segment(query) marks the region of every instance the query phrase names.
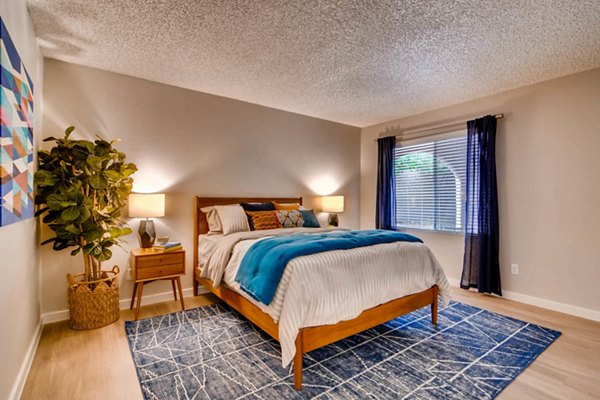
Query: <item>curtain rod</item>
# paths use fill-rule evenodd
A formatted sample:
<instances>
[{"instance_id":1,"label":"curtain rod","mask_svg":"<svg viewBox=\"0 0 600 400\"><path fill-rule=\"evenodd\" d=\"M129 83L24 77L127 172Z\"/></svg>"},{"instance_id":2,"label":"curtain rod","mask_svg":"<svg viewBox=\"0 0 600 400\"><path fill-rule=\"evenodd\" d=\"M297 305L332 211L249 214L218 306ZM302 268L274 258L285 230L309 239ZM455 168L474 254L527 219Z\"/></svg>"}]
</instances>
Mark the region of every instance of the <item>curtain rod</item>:
<instances>
[{"instance_id":1,"label":"curtain rod","mask_svg":"<svg viewBox=\"0 0 600 400\"><path fill-rule=\"evenodd\" d=\"M435 136L444 133L448 132L448 130L444 130L443 132L435 132L428 134L420 134L441 129L452 128L458 128L462 125L465 125L468 120L461 120L454 122L438 125L428 126L428 127L409 130L403 132L399 135L396 135L397 138L406 139L422 138L431 136ZM493 115L497 119L501 119L505 116L501 113ZM470 120L475 118L471 118ZM374 140L377 141L377 139Z\"/></svg>"}]
</instances>

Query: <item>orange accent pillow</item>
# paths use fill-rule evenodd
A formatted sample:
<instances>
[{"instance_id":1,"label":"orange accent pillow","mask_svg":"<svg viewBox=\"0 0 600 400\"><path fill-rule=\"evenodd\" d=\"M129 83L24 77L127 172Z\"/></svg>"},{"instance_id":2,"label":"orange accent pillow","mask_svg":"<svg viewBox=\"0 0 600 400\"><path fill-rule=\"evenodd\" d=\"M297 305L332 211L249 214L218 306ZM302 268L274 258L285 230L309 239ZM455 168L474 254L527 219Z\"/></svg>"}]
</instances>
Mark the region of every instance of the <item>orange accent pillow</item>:
<instances>
[{"instance_id":1,"label":"orange accent pillow","mask_svg":"<svg viewBox=\"0 0 600 400\"><path fill-rule=\"evenodd\" d=\"M273 202L273 206L274 205L276 210L287 210L285 211L299 210L300 205L297 203L281 203Z\"/></svg>"},{"instance_id":2,"label":"orange accent pillow","mask_svg":"<svg viewBox=\"0 0 600 400\"><path fill-rule=\"evenodd\" d=\"M276 214L275 211L259 211L253 212L247 211L246 214L251 218L253 230L259 230L276 229L281 227Z\"/></svg>"}]
</instances>

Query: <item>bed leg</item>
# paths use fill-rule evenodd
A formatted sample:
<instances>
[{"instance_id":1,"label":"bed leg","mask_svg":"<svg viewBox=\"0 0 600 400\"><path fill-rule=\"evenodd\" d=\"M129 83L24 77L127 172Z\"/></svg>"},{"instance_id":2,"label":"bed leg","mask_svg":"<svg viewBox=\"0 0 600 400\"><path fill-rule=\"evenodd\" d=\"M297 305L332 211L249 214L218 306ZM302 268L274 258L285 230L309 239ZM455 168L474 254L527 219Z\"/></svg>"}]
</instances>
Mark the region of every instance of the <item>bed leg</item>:
<instances>
[{"instance_id":1,"label":"bed leg","mask_svg":"<svg viewBox=\"0 0 600 400\"><path fill-rule=\"evenodd\" d=\"M437 325L438 321L437 322L438 312L438 287L439 286L435 285L432 287L433 291L433 298L431 306L431 315L432 323L433 325Z\"/></svg>"},{"instance_id":2,"label":"bed leg","mask_svg":"<svg viewBox=\"0 0 600 400\"><path fill-rule=\"evenodd\" d=\"M194 296L198 296L198 294L199 288L197 279L194 275L193 292Z\"/></svg>"},{"instance_id":3,"label":"bed leg","mask_svg":"<svg viewBox=\"0 0 600 400\"><path fill-rule=\"evenodd\" d=\"M296 348L296 352L294 356L293 366L294 372L294 385L296 390L302 390L302 376L303 370L302 372L303 364L303 349L302 332L299 332L295 342Z\"/></svg>"}]
</instances>

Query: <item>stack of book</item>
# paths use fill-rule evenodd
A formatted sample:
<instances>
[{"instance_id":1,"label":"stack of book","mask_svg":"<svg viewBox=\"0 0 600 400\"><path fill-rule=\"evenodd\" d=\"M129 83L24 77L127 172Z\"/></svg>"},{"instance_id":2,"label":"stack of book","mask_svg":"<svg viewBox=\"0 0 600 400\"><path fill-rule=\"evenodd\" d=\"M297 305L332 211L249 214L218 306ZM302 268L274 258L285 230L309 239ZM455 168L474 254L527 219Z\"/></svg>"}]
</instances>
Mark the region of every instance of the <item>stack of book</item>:
<instances>
[{"instance_id":1,"label":"stack of book","mask_svg":"<svg viewBox=\"0 0 600 400\"><path fill-rule=\"evenodd\" d=\"M153 248L160 251L166 252L170 252L180 250L182 250L183 246L182 248L181 242L169 242L163 245L155 245Z\"/></svg>"}]
</instances>

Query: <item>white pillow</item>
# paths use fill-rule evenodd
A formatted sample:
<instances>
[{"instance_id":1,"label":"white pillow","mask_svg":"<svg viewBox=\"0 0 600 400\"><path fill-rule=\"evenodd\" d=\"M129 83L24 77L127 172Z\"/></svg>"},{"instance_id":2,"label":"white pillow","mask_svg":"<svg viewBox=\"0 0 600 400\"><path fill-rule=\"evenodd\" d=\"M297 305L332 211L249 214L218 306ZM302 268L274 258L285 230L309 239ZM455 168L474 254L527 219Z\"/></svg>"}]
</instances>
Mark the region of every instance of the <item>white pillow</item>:
<instances>
[{"instance_id":1,"label":"white pillow","mask_svg":"<svg viewBox=\"0 0 600 400\"><path fill-rule=\"evenodd\" d=\"M222 233L223 229L221 220L217 211L213 205L208 207L201 208L201 211L206 214L207 221L209 228L209 234Z\"/></svg>"},{"instance_id":2,"label":"white pillow","mask_svg":"<svg viewBox=\"0 0 600 400\"><path fill-rule=\"evenodd\" d=\"M251 230L249 228L247 217L242 207L238 204L234 205L214 206L218 213L222 226L223 230L223 234L226 235L237 232L247 231Z\"/></svg>"}]
</instances>

